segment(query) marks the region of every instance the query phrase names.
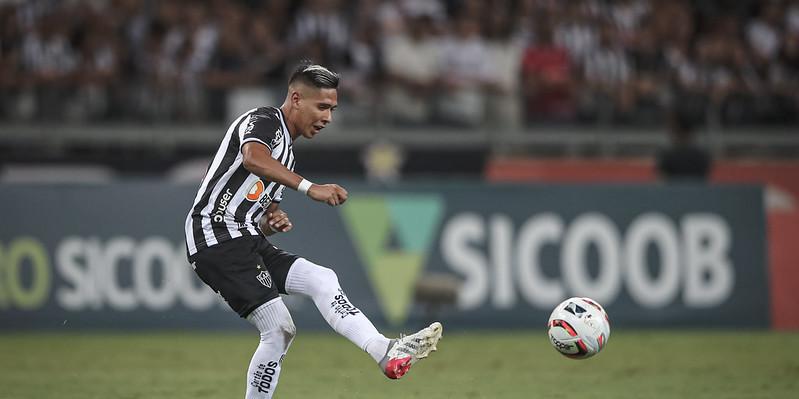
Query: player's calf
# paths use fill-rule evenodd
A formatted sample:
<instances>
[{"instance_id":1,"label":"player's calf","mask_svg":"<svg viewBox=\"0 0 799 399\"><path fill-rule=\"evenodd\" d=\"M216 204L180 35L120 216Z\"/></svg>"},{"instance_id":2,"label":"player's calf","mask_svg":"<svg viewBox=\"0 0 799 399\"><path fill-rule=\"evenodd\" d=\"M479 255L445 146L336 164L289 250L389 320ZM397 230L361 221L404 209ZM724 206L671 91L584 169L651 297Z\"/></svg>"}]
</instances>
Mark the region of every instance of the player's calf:
<instances>
[{"instance_id":1,"label":"player's calf","mask_svg":"<svg viewBox=\"0 0 799 399\"><path fill-rule=\"evenodd\" d=\"M260 333L260 342L250 362L247 375L246 399L268 399L272 397L277 386L283 359L296 333L296 328L286 307L280 297L260 306L246 318L257 327Z\"/></svg>"}]
</instances>

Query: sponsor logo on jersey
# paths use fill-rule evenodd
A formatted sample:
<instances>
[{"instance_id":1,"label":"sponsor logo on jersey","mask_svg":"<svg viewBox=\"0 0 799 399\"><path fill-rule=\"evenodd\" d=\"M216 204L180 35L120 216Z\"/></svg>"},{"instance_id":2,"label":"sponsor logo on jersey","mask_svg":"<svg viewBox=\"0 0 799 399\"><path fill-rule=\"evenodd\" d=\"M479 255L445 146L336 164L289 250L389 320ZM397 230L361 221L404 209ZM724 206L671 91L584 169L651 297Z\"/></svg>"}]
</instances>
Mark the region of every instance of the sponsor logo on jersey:
<instances>
[{"instance_id":1,"label":"sponsor logo on jersey","mask_svg":"<svg viewBox=\"0 0 799 399\"><path fill-rule=\"evenodd\" d=\"M281 130L277 129L275 133L275 137L271 140L270 147L273 149L277 147L282 141L283 136Z\"/></svg>"},{"instance_id":2,"label":"sponsor logo on jersey","mask_svg":"<svg viewBox=\"0 0 799 399\"><path fill-rule=\"evenodd\" d=\"M267 207L273 202L272 197L267 194L266 194L259 200L259 204L263 209L267 209Z\"/></svg>"},{"instance_id":3,"label":"sponsor logo on jersey","mask_svg":"<svg viewBox=\"0 0 799 399\"><path fill-rule=\"evenodd\" d=\"M264 183L260 180L257 180L250 188L247 193L245 197L248 201L254 202L258 200L265 189Z\"/></svg>"},{"instance_id":4,"label":"sponsor logo on jersey","mask_svg":"<svg viewBox=\"0 0 799 399\"><path fill-rule=\"evenodd\" d=\"M212 215L212 220L215 222L220 223L224 221L224 215L226 211L230 201L232 199L233 195L229 188L225 192L221 197L216 208L216 209Z\"/></svg>"}]
</instances>

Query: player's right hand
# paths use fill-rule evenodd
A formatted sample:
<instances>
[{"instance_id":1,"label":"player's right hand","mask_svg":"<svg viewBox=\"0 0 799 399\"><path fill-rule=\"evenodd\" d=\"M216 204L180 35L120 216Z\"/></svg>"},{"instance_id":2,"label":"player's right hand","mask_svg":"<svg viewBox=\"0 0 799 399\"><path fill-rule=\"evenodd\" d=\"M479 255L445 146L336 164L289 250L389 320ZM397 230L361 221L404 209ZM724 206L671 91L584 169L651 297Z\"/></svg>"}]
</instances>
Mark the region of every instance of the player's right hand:
<instances>
[{"instance_id":1,"label":"player's right hand","mask_svg":"<svg viewBox=\"0 0 799 399\"><path fill-rule=\"evenodd\" d=\"M321 185L317 184L313 184L309 189L307 193L308 196L317 201L326 203L331 206L337 206L342 204L348 199L348 192L342 187L336 184L325 184Z\"/></svg>"}]
</instances>

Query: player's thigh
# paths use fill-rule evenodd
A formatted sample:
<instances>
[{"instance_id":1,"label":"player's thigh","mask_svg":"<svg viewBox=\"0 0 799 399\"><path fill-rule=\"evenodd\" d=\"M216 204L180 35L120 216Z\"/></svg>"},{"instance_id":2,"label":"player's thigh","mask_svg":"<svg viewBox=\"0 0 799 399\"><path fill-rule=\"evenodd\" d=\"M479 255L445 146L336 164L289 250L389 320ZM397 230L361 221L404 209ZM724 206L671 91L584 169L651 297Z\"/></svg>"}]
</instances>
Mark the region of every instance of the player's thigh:
<instances>
[{"instance_id":1,"label":"player's thigh","mask_svg":"<svg viewBox=\"0 0 799 399\"><path fill-rule=\"evenodd\" d=\"M278 289L279 293L283 294L287 294L286 289L286 282L289 271L292 265L299 257L299 256L276 247L270 243L267 242L259 247L259 252L264 262Z\"/></svg>"},{"instance_id":2,"label":"player's thigh","mask_svg":"<svg viewBox=\"0 0 799 399\"><path fill-rule=\"evenodd\" d=\"M231 308L237 312L241 317L245 317L253 310L262 304L278 296L278 289L262 257L258 251L259 243L257 238L242 237L219 244L203 250L191 258L195 271L204 282L223 297Z\"/></svg>"}]
</instances>

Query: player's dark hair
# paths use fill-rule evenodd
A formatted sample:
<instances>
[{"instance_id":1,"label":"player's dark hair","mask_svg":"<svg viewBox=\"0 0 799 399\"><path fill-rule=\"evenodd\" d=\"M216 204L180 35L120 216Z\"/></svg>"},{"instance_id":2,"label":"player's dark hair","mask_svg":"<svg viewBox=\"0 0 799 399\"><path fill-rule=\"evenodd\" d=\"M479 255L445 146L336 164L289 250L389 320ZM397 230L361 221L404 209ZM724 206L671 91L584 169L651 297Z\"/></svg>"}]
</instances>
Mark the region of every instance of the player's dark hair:
<instances>
[{"instance_id":1,"label":"player's dark hair","mask_svg":"<svg viewBox=\"0 0 799 399\"><path fill-rule=\"evenodd\" d=\"M289 85L298 81L317 88L328 88L337 89L339 82L339 75L336 73L323 66L306 61L301 63L292 74L289 79Z\"/></svg>"}]
</instances>

